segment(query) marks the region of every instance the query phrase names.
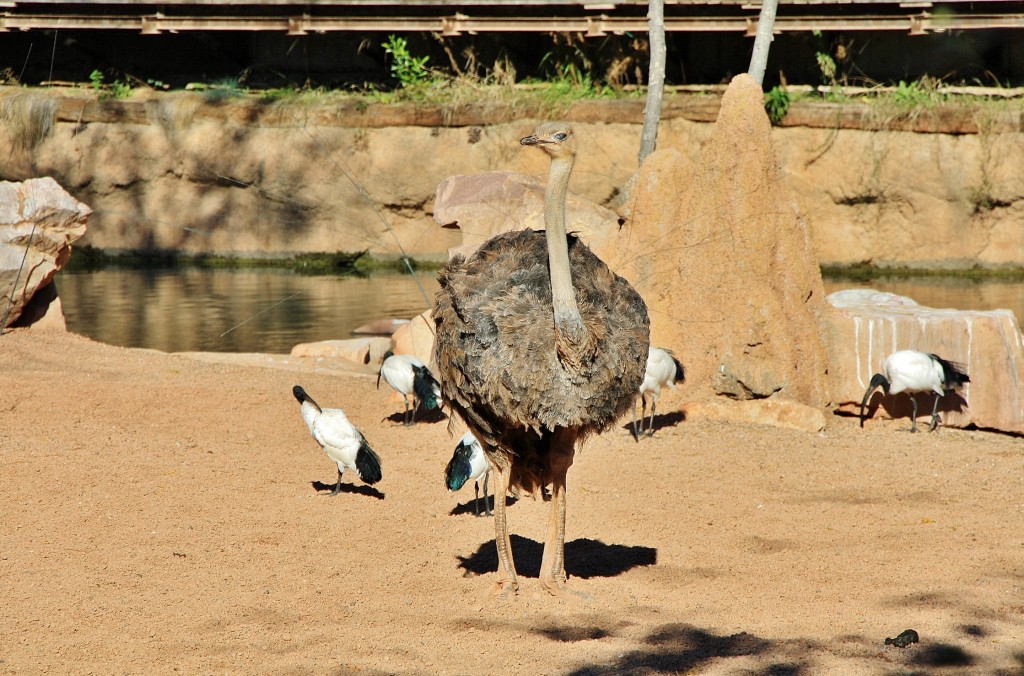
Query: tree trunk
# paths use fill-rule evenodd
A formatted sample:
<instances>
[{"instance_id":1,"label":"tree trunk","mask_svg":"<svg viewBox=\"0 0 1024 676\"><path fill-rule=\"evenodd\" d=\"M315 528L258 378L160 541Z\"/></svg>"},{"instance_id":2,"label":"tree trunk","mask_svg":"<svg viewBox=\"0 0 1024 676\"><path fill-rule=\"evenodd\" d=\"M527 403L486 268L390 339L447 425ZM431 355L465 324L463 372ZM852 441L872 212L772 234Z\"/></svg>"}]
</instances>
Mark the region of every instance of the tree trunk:
<instances>
[{"instance_id":1,"label":"tree trunk","mask_svg":"<svg viewBox=\"0 0 1024 676\"><path fill-rule=\"evenodd\" d=\"M778 0L762 0L762 6L760 12L754 45L748 73L753 77L758 84L762 84L766 68L770 45L773 39L773 31L775 20Z\"/></svg>"},{"instance_id":2,"label":"tree trunk","mask_svg":"<svg viewBox=\"0 0 1024 676\"><path fill-rule=\"evenodd\" d=\"M665 75L666 49L664 21L664 0L650 0L648 13L649 25L650 58L647 95L638 161L641 166L645 158L655 149L662 105Z\"/></svg>"}]
</instances>

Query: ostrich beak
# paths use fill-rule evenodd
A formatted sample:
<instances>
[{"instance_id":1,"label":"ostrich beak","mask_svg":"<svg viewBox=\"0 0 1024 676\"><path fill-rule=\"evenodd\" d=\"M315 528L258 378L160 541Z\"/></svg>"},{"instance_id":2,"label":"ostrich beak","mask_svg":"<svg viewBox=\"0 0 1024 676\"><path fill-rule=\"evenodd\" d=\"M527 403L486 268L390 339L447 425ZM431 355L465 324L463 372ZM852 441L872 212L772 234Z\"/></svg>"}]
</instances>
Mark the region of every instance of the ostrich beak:
<instances>
[{"instance_id":1,"label":"ostrich beak","mask_svg":"<svg viewBox=\"0 0 1024 676\"><path fill-rule=\"evenodd\" d=\"M526 146L535 145L540 145L546 142L536 136L532 135L522 138L520 141L521 145L528 145Z\"/></svg>"}]
</instances>

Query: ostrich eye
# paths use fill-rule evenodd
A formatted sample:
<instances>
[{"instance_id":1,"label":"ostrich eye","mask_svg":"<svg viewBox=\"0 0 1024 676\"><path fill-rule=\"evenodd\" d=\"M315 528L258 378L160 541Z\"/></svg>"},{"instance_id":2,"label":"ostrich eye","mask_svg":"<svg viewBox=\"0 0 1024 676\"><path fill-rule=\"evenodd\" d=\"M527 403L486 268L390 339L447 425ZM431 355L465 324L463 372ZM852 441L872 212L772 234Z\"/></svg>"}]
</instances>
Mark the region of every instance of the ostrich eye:
<instances>
[{"instance_id":1,"label":"ostrich eye","mask_svg":"<svg viewBox=\"0 0 1024 676\"><path fill-rule=\"evenodd\" d=\"M553 137L556 141L563 141L567 138L567 134L563 132L561 132L554 134Z\"/></svg>"}]
</instances>

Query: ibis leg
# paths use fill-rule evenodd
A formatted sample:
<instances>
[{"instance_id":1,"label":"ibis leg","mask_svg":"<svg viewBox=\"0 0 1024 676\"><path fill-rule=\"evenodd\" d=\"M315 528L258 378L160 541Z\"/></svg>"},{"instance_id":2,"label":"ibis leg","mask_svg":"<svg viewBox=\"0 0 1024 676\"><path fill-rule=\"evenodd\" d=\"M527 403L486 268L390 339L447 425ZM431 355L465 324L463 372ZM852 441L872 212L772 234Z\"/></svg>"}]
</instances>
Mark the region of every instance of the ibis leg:
<instances>
[{"instance_id":1,"label":"ibis leg","mask_svg":"<svg viewBox=\"0 0 1024 676\"><path fill-rule=\"evenodd\" d=\"M929 428L930 432L935 430L941 422L938 413L938 408L941 397L937 395L936 397L933 409L932 419Z\"/></svg>"},{"instance_id":2,"label":"ibis leg","mask_svg":"<svg viewBox=\"0 0 1024 676\"><path fill-rule=\"evenodd\" d=\"M341 490L342 482L342 476L343 472L339 466L336 484L332 491L328 494L333 496L338 494Z\"/></svg>"},{"instance_id":3,"label":"ibis leg","mask_svg":"<svg viewBox=\"0 0 1024 676\"><path fill-rule=\"evenodd\" d=\"M653 437L653 422L655 417L655 413L657 398L652 398L651 414L650 417L648 429L648 435Z\"/></svg>"},{"instance_id":4,"label":"ibis leg","mask_svg":"<svg viewBox=\"0 0 1024 676\"><path fill-rule=\"evenodd\" d=\"M490 470L485 472L483 482L483 492L484 498L485 512L487 516L492 516L488 495L488 482Z\"/></svg>"}]
</instances>

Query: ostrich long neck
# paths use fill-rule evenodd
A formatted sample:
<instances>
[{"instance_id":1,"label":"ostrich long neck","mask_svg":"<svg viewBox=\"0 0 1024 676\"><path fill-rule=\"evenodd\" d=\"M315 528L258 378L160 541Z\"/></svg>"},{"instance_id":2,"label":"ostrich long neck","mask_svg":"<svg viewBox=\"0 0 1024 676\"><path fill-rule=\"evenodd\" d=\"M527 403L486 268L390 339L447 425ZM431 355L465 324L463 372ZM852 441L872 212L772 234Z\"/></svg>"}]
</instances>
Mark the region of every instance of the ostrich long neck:
<instances>
[{"instance_id":1,"label":"ostrich long neck","mask_svg":"<svg viewBox=\"0 0 1024 676\"><path fill-rule=\"evenodd\" d=\"M561 334L575 341L582 339L583 323L577 304L572 282L567 240L566 217L566 197L569 178L573 164L573 158L552 158L545 198L544 213L554 320Z\"/></svg>"}]
</instances>

